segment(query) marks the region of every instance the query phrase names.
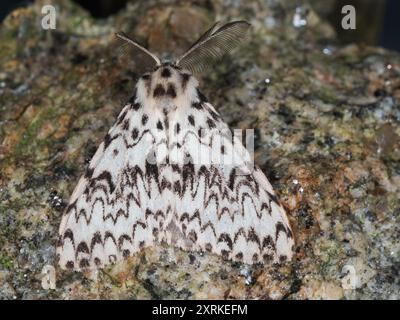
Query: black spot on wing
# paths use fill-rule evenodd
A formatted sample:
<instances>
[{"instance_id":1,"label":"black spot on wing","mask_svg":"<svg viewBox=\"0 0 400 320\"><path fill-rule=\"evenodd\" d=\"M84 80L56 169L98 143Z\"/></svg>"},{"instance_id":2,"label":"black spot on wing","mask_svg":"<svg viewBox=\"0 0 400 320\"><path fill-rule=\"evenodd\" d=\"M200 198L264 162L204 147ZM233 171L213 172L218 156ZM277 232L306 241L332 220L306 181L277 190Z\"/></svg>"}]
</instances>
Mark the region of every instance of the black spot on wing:
<instances>
[{"instance_id":1,"label":"black spot on wing","mask_svg":"<svg viewBox=\"0 0 400 320\"><path fill-rule=\"evenodd\" d=\"M180 130L180 124L178 123L176 123L175 128L175 133L178 134L179 134Z\"/></svg>"},{"instance_id":2,"label":"black spot on wing","mask_svg":"<svg viewBox=\"0 0 400 320\"><path fill-rule=\"evenodd\" d=\"M215 111L211 110L209 110L209 112L212 117L215 121L219 121L220 117Z\"/></svg>"},{"instance_id":3,"label":"black spot on wing","mask_svg":"<svg viewBox=\"0 0 400 320\"><path fill-rule=\"evenodd\" d=\"M129 119L125 119L127 120L124 120L122 127L123 130L129 130L129 127L130 123Z\"/></svg>"},{"instance_id":4,"label":"black spot on wing","mask_svg":"<svg viewBox=\"0 0 400 320\"><path fill-rule=\"evenodd\" d=\"M188 82L191 76L190 74L184 73L182 74L181 75L181 86L183 91L185 90Z\"/></svg>"},{"instance_id":5,"label":"black spot on wing","mask_svg":"<svg viewBox=\"0 0 400 320\"><path fill-rule=\"evenodd\" d=\"M259 255L256 253L254 253L252 257L253 263L257 263L259 259Z\"/></svg>"},{"instance_id":6,"label":"black spot on wing","mask_svg":"<svg viewBox=\"0 0 400 320\"><path fill-rule=\"evenodd\" d=\"M225 242L228 246L231 251L233 247L233 243L229 235L230 234L224 233L222 233L219 237L218 242Z\"/></svg>"},{"instance_id":7,"label":"black spot on wing","mask_svg":"<svg viewBox=\"0 0 400 320\"><path fill-rule=\"evenodd\" d=\"M157 84L155 88L153 93L153 97L160 97L164 95L166 94L164 93L166 93L164 88L161 84Z\"/></svg>"},{"instance_id":8,"label":"black spot on wing","mask_svg":"<svg viewBox=\"0 0 400 320\"><path fill-rule=\"evenodd\" d=\"M141 78L144 80L150 80L150 74L144 74Z\"/></svg>"},{"instance_id":9,"label":"black spot on wing","mask_svg":"<svg viewBox=\"0 0 400 320\"><path fill-rule=\"evenodd\" d=\"M159 120L157 123L157 129L162 130L163 130L163 126L161 121Z\"/></svg>"},{"instance_id":10,"label":"black spot on wing","mask_svg":"<svg viewBox=\"0 0 400 320\"><path fill-rule=\"evenodd\" d=\"M172 98L175 98L177 94L176 95L176 90L175 86L171 83L169 83L168 86L166 94Z\"/></svg>"},{"instance_id":11,"label":"black spot on wing","mask_svg":"<svg viewBox=\"0 0 400 320\"><path fill-rule=\"evenodd\" d=\"M196 243L198 238L197 235L197 233L193 230L191 230L188 235L187 237L192 243Z\"/></svg>"},{"instance_id":12,"label":"black spot on wing","mask_svg":"<svg viewBox=\"0 0 400 320\"><path fill-rule=\"evenodd\" d=\"M106 243L106 241L110 238L115 245L117 245L114 235L110 232L108 230L106 233L105 231L104 239L104 243Z\"/></svg>"},{"instance_id":13,"label":"black spot on wing","mask_svg":"<svg viewBox=\"0 0 400 320\"><path fill-rule=\"evenodd\" d=\"M123 256L126 260L130 255L130 250L126 249L124 250L123 251Z\"/></svg>"},{"instance_id":14,"label":"black spot on wing","mask_svg":"<svg viewBox=\"0 0 400 320\"><path fill-rule=\"evenodd\" d=\"M107 133L104 139L104 150L106 150L113 140L115 139L120 135L117 135L113 137L111 137L111 135Z\"/></svg>"},{"instance_id":15,"label":"black spot on wing","mask_svg":"<svg viewBox=\"0 0 400 320\"><path fill-rule=\"evenodd\" d=\"M253 228L251 228L248 233L248 241L250 241L254 242L258 244L259 247L260 245L260 240L258 236Z\"/></svg>"},{"instance_id":16,"label":"black spot on wing","mask_svg":"<svg viewBox=\"0 0 400 320\"><path fill-rule=\"evenodd\" d=\"M229 258L229 252L226 250L221 250L221 255L223 259L224 260L228 260Z\"/></svg>"},{"instance_id":17,"label":"black spot on wing","mask_svg":"<svg viewBox=\"0 0 400 320\"><path fill-rule=\"evenodd\" d=\"M158 183L159 177L159 173L158 168L156 164L153 164L147 161L146 162L146 173L145 173L147 178L150 179L153 177Z\"/></svg>"},{"instance_id":18,"label":"black spot on wing","mask_svg":"<svg viewBox=\"0 0 400 320\"><path fill-rule=\"evenodd\" d=\"M279 203L279 200L276 195L273 194L267 191L267 193L271 201L275 202L277 205L281 205Z\"/></svg>"},{"instance_id":19,"label":"black spot on wing","mask_svg":"<svg viewBox=\"0 0 400 320\"><path fill-rule=\"evenodd\" d=\"M94 168L87 167L87 168L84 175L85 178L90 179L92 177L94 170Z\"/></svg>"},{"instance_id":20,"label":"black spot on wing","mask_svg":"<svg viewBox=\"0 0 400 320\"><path fill-rule=\"evenodd\" d=\"M113 183L111 174L107 171L103 171L100 175L90 181L91 187L95 187L94 186L97 181L105 180L107 183L109 187L110 193L111 193L114 191L115 187L114 183Z\"/></svg>"},{"instance_id":21,"label":"black spot on wing","mask_svg":"<svg viewBox=\"0 0 400 320\"><path fill-rule=\"evenodd\" d=\"M195 126L195 121L193 116L191 115L188 116L188 120L190 124L190 125Z\"/></svg>"},{"instance_id":22,"label":"black spot on wing","mask_svg":"<svg viewBox=\"0 0 400 320\"><path fill-rule=\"evenodd\" d=\"M140 103L135 103L131 105L130 109L136 111L140 109L141 105Z\"/></svg>"},{"instance_id":23,"label":"black spot on wing","mask_svg":"<svg viewBox=\"0 0 400 320\"><path fill-rule=\"evenodd\" d=\"M73 233L71 229L67 229L64 234L63 236L63 240L67 239L66 238L70 239L71 243L74 244L74 237Z\"/></svg>"},{"instance_id":24,"label":"black spot on wing","mask_svg":"<svg viewBox=\"0 0 400 320\"><path fill-rule=\"evenodd\" d=\"M145 113L142 117L142 125L145 125L146 124L148 120L148 117Z\"/></svg>"},{"instance_id":25,"label":"black spot on wing","mask_svg":"<svg viewBox=\"0 0 400 320\"><path fill-rule=\"evenodd\" d=\"M272 251L275 251L275 244L271 236L269 235L265 237L264 238L262 244L262 249L267 248Z\"/></svg>"},{"instance_id":26,"label":"black spot on wing","mask_svg":"<svg viewBox=\"0 0 400 320\"><path fill-rule=\"evenodd\" d=\"M195 90L197 91L197 95L200 101L203 102L208 102L208 100L198 88Z\"/></svg>"},{"instance_id":27,"label":"black spot on wing","mask_svg":"<svg viewBox=\"0 0 400 320\"><path fill-rule=\"evenodd\" d=\"M269 262L273 261L274 255L271 253L267 254L269 253L265 253L264 255L263 253L263 259L264 263L271 263Z\"/></svg>"},{"instance_id":28,"label":"black spot on wing","mask_svg":"<svg viewBox=\"0 0 400 320\"><path fill-rule=\"evenodd\" d=\"M275 226L276 230L275 239L276 237L275 241L277 241L278 237L280 232L284 232L287 236L287 232L286 228L282 222L277 222Z\"/></svg>"},{"instance_id":29,"label":"black spot on wing","mask_svg":"<svg viewBox=\"0 0 400 320\"><path fill-rule=\"evenodd\" d=\"M88 259L82 259L79 264L79 267L83 269L88 268L90 265Z\"/></svg>"},{"instance_id":30,"label":"black spot on wing","mask_svg":"<svg viewBox=\"0 0 400 320\"><path fill-rule=\"evenodd\" d=\"M101 265L101 260L97 257L95 257L94 260L95 265L98 267Z\"/></svg>"},{"instance_id":31,"label":"black spot on wing","mask_svg":"<svg viewBox=\"0 0 400 320\"><path fill-rule=\"evenodd\" d=\"M203 106L201 102L194 102L191 104L191 108L192 107L196 109L199 110L203 109Z\"/></svg>"},{"instance_id":32,"label":"black spot on wing","mask_svg":"<svg viewBox=\"0 0 400 320\"><path fill-rule=\"evenodd\" d=\"M133 128L132 133L132 139L135 140L136 140L139 134L139 132L137 128Z\"/></svg>"},{"instance_id":33,"label":"black spot on wing","mask_svg":"<svg viewBox=\"0 0 400 320\"><path fill-rule=\"evenodd\" d=\"M169 68L167 67L166 67L162 69L161 73L161 77L166 78L172 77L171 76L171 72Z\"/></svg>"},{"instance_id":34,"label":"black spot on wing","mask_svg":"<svg viewBox=\"0 0 400 320\"><path fill-rule=\"evenodd\" d=\"M163 178L161 182L160 189L161 187L161 190L169 189L170 191L171 187L171 183L165 179Z\"/></svg>"},{"instance_id":35,"label":"black spot on wing","mask_svg":"<svg viewBox=\"0 0 400 320\"><path fill-rule=\"evenodd\" d=\"M175 181L173 185L173 189L174 193L178 194L179 196L181 192L181 186L179 181Z\"/></svg>"},{"instance_id":36,"label":"black spot on wing","mask_svg":"<svg viewBox=\"0 0 400 320\"><path fill-rule=\"evenodd\" d=\"M89 254L90 252L89 248L86 243L86 242L83 241L79 243L77 247L76 254L77 256L78 254L79 253L85 253Z\"/></svg>"},{"instance_id":37,"label":"black spot on wing","mask_svg":"<svg viewBox=\"0 0 400 320\"><path fill-rule=\"evenodd\" d=\"M126 109L124 112L119 115L117 121L117 125L120 125L125 119L127 113Z\"/></svg>"},{"instance_id":38,"label":"black spot on wing","mask_svg":"<svg viewBox=\"0 0 400 320\"><path fill-rule=\"evenodd\" d=\"M216 127L215 122L210 118L208 118L206 122L207 122L208 127L211 129Z\"/></svg>"},{"instance_id":39,"label":"black spot on wing","mask_svg":"<svg viewBox=\"0 0 400 320\"><path fill-rule=\"evenodd\" d=\"M127 242L131 243L132 241L131 237L130 236L126 234L122 234L118 239L118 249L121 250L124 243L125 242Z\"/></svg>"},{"instance_id":40,"label":"black spot on wing","mask_svg":"<svg viewBox=\"0 0 400 320\"><path fill-rule=\"evenodd\" d=\"M96 244L102 244L102 240L100 232L97 232L93 235L90 246L91 251L93 251L94 248Z\"/></svg>"},{"instance_id":41,"label":"black spot on wing","mask_svg":"<svg viewBox=\"0 0 400 320\"><path fill-rule=\"evenodd\" d=\"M111 135L107 133L104 139L104 149L107 149L110 144L112 140L111 136L109 136Z\"/></svg>"},{"instance_id":42,"label":"black spot on wing","mask_svg":"<svg viewBox=\"0 0 400 320\"><path fill-rule=\"evenodd\" d=\"M235 179L236 175L236 170L234 169L232 169L230 173L229 179L229 183L228 186L230 190L233 190L234 188Z\"/></svg>"}]
</instances>

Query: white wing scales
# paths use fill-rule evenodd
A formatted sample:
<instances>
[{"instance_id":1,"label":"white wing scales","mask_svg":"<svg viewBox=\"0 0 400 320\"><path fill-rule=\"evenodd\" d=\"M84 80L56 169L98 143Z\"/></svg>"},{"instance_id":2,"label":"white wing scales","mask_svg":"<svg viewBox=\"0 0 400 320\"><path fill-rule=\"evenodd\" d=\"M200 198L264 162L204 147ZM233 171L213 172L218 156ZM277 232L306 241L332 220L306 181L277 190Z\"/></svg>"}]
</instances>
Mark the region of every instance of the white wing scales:
<instances>
[{"instance_id":1,"label":"white wing scales","mask_svg":"<svg viewBox=\"0 0 400 320\"><path fill-rule=\"evenodd\" d=\"M149 153L157 144L156 153L164 144L162 130L156 134L147 128L152 128L154 118L146 114L144 108L136 103L127 105L122 111L116 123L110 130L91 161L86 173L80 180L71 198L70 203L61 221L57 253L61 267L72 269L99 267L116 261L128 256L144 247L152 245L162 227L168 208L168 188L163 194L160 189L165 181L164 176L170 168L151 164L147 159Z\"/></svg>"},{"instance_id":2,"label":"white wing scales","mask_svg":"<svg viewBox=\"0 0 400 320\"><path fill-rule=\"evenodd\" d=\"M181 178L182 192L175 196L178 200L176 204L177 220L182 232L189 240L181 248L186 249L207 251L221 255L228 259L242 261L249 264L261 262L282 262L291 259L294 241L286 215L266 177L258 167L254 168L250 162L250 155L240 142L225 135L228 130L227 125L222 121L212 105L200 100L202 108L194 106L182 115L177 117L177 121L183 121L191 116L197 120L194 126L187 125L181 134L175 136L176 143L182 145L182 152L194 162L183 166ZM211 165L200 160L207 158L204 154L212 154ZM199 128L206 129L201 136L197 135Z\"/></svg>"},{"instance_id":3,"label":"white wing scales","mask_svg":"<svg viewBox=\"0 0 400 320\"><path fill-rule=\"evenodd\" d=\"M61 267L75 270L100 267L123 259L146 247L162 242L188 250L205 251L221 255L225 258L251 264L261 262L279 262L291 259L294 241L286 215L267 179L260 169L252 166L248 152L237 139L231 139L228 127L221 119L211 104L207 103L197 89L198 84L194 78L171 66L163 66L149 75L142 77L137 86L137 94L121 112L116 123L110 130L96 152L85 174L80 180L71 197L70 203L61 221L57 253ZM168 68L170 72L163 72Z\"/></svg>"}]
</instances>

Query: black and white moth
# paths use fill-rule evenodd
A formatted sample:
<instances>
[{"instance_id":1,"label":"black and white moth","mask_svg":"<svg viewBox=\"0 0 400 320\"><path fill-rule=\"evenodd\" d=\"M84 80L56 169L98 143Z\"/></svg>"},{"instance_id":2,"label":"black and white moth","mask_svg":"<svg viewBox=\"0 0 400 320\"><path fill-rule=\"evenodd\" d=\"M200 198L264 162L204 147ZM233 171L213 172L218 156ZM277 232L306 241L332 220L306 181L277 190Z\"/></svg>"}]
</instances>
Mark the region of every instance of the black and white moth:
<instances>
[{"instance_id":1,"label":"black and white moth","mask_svg":"<svg viewBox=\"0 0 400 320\"><path fill-rule=\"evenodd\" d=\"M211 252L232 260L247 263L281 262L291 259L294 242L292 232L285 212L266 177L260 169L249 164L250 155L239 140L231 138L228 126L199 90L197 81L193 74L200 71L241 42L250 26L246 21L235 21L223 25L215 24L191 46L183 56L174 62L162 62L153 54L123 34L116 34L148 59L146 67L151 70L139 78L133 96L121 112L116 122L105 137L75 189L61 221L57 250L57 257L61 268L75 270L100 268L107 264L127 258L143 248L162 242L187 250Z\"/></svg>"}]
</instances>

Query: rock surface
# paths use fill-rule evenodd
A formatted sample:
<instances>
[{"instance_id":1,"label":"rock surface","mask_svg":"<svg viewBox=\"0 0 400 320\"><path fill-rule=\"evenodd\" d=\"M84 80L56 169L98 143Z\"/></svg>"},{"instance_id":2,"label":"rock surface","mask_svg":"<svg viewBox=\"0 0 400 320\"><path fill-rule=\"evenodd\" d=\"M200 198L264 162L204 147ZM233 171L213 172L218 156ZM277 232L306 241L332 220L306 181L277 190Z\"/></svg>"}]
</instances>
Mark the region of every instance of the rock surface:
<instances>
[{"instance_id":1,"label":"rock surface","mask_svg":"<svg viewBox=\"0 0 400 320\"><path fill-rule=\"evenodd\" d=\"M56 30L43 30L40 25L42 2L11 12L0 28L0 299L111 299L115 298L246 299L400 299L400 125L400 55L378 48L355 46L339 47L331 27L319 19L309 5L290 0L260 2L231 0L199 1L190 6L178 1L146 1L129 3L125 9L107 19L95 20L84 10L68 1L54 1L58 16ZM227 262L213 255L190 253L162 246L145 250L124 263L90 275L56 270L56 279L52 272L58 227L63 209L77 181L101 140L131 94L137 75L129 63L122 63L113 42L113 32L123 30L159 54L167 52L179 54L215 20L231 20L240 18L247 19L252 25L249 41L212 69L200 76L203 90L232 128L256 128L256 161L264 170L287 209L296 236L297 252L293 262L282 266L253 267Z\"/></svg>"}]
</instances>

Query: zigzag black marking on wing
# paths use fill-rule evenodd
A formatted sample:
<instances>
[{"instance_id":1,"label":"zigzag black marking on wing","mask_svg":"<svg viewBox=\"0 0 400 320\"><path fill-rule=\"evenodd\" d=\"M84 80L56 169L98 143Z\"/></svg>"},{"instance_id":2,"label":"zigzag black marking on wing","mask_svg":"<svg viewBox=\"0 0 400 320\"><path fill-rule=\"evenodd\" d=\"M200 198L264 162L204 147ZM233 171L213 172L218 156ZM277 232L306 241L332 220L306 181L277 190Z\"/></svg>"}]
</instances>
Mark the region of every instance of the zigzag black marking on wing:
<instances>
[{"instance_id":1,"label":"zigzag black marking on wing","mask_svg":"<svg viewBox=\"0 0 400 320\"><path fill-rule=\"evenodd\" d=\"M276 244L270 235L268 235L262 239L258 236L253 227L246 232L243 227L238 230L233 236L233 240L229 233L223 232L219 234L216 233L214 225L209 221L199 229L203 232L208 228L211 228L212 231L217 240L217 243L223 242L227 244L230 250L226 252L229 256L232 252L233 247L241 235L244 238L246 242L251 242L256 244L258 249L258 254L262 254L265 247L271 252L276 251ZM188 234L183 230L184 235L186 237L190 234L197 238L197 233L191 228ZM187 219L187 216L184 217Z\"/></svg>"},{"instance_id":2,"label":"zigzag black marking on wing","mask_svg":"<svg viewBox=\"0 0 400 320\"><path fill-rule=\"evenodd\" d=\"M240 200L242 215L243 217L244 215L245 206L243 205L246 198L250 199L251 202L258 218L261 219L262 215L262 212L259 212L257 209L257 207L254 201L254 199L252 195L246 192L243 192L241 195L241 202Z\"/></svg>"},{"instance_id":3,"label":"zigzag black marking on wing","mask_svg":"<svg viewBox=\"0 0 400 320\"><path fill-rule=\"evenodd\" d=\"M136 140L136 141L130 144L127 140L126 137L126 135L122 135L122 138L127 149L133 148L134 147L138 144L140 143L144 136L148 134L150 135L152 139L151 144L155 144L156 140L155 136L154 135L151 131L150 129L145 129L141 134Z\"/></svg>"},{"instance_id":4,"label":"zigzag black marking on wing","mask_svg":"<svg viewBox=\"0 0 400 320\"><path fill-rule=\"evenodd\" d=\"M132 244L132 238L128 235L126 234L122 234L118 239L118 248L121 252L122 246L124 243L124 241L127 241Z\"/></svg>"},{"instance_id":5,"label":"zigzag black marking on wing","mask_svg":"<svg viewBox=\"0 0 400 320\"><path fill-rule=\"evenodd\" d=\"M106 230L104 237L104 245L109 237L117 248L117 242L115 238L111 232L107 231Z\"/></svg>"},{"instance_id":6,"label":"zigzag black marking on wing","mask_svg":"<svg viewBox=\"0 0 400 320\"><path fill-rule=\"evenodd\" d=\"M71 229L67 229L62 236L61 234L60 236L62 239L62 243L64 243L64 240L67 238L69 238L74 248L75 248L74 236L72 231Z\"/></svg>"},{"instance_id":7,"label":"zigzag black marking on wing","mask_svg":"<svg viewBox=\"0 0 400 320\"><path fill-rule=\"evenodd\" d=\"M223 184L224 179L215 167L207 168L203 165L197 172L197 176L193 172L193 165L188 176L184 176L183 193L185 193L188 185L186 182L190 179L190 189L195 191L190 193L193 201L197 195L198 188L199 188L202 176L204 176L205 183L204 184L205 188L203 201L204 205L203 209L206 209L212 200L215 200L217 207L217 216L219 221L225 213L228 213L232 221L234 221L234 213L230 212L229 208L225 206L221 208L219 207L219 203L226 198L229 202L231 204L235 202L241 204L242 210L242 215L244 215L244 208L243 203L246 197L250 199L259 218L262 216L262 212L266 209L269 214L271 209L264 203L260 210L258 211L254 202L253 194L259 195L259 191L258 184L253 180L250 181L255 183L252 185L249 181L253 178L246 177L246 181L241 180L236 186L236 199L229 196L227 189L223 187L224 183ZM241 186L245 185L249 187L252 193L245 193L241 192L239 196L240 187L237 185ZM218 192L213 191L212 188L214 185L218 187ZM194 180L197 180L197 184L195 188L193 186ZM244 176L240 176L242 180Z\"/></svg>"},{"instance_id":8,"label":"zigzag black marking on wing","mask_svg":"<svg viewBox=\"0 0 400 320\"><path fill-rule=\"evenodd\" d=\"M195 189L192 184L190 189L195 191L191 191L191 196L193 200L197 195L198 189L200 185L201 179L204 176L205 185L205 189L203 197L203 200L206 201L207 191L211 189L215 184L219 191L222 195L222 199L229 198L229 196L226 191L223 187L223 182L224 178L220 176L218 169L212 166L208 169L204 164L197 170L197 173L191 176L191 177L194 182L196 176L198 182ZM218 181L214 180L218 177ZM184 186L186 191L186 183ZM210 179L210 174L212 176Z\"/></svg>"},{"instance_id":9,"label":"zigzag black marking on wing","mask_svg":"<svg viewBox=\"0 0 400 320\"><path fill-rule=\"evenodd\" d=\"M206 146L208 147L209 145L201 141L201 138L199 138L197 133L195 131L191 130L187 130L187 131L183 137L182 140L182 145L184 145L188 142L185 140L187 140L189 135L193 135L196 139L198 141L195 141L201 145Z\"/></svg>"},{"instance_id":10,"label":"zigzag black marking on wing","mask_svg":"<svg viewBox=\"0 0 400 320\"><path fill-rule=\"evenodd\" d=\"M252 242L256 244L259 250L260 255L263 252L264 248L268 248L268 246L271 251L275 251L276 245L271 236L268 235L261 240L253 228L251 228L247 231L247 235L245 229L241 227L234 235L232 240L231 236L227 233L222 233L218 235L218 242L226 242L232 251L233 246L241 235L247 242Z\"/></svg>"},{"instance_id":11,"label":"zigzag black marking on wing","mask_svg":"<svg viewBox=\"0 0 400 320\"><path fill-rule=\"evenodd\" d=\"M132 238L135 238L135 235L137 227L139 226L143 229L146 229L147 227L145 223L141 221L138 221L134 223L132 227Z\"/></svg>"},{"instance_id":12,"label":"zigzag black marking on wing","mask_svg":"<svg viewBox=\"0 0 400 320\"><path fill-rule=\"evenodd\" d=\"M115 203L118 199L118 197L110 198L111 194L108 192L111 187L107 188L101 181L105 181L110 186L110 174L103 172L102 177L93 179L93 182L89 182L89 193L84 197L85 203L90 203L91 212L89 215L85 209L78 209L77 200L76 200L68 206L66 213L68 214L72 212L74 215L76 223L77 223L80 217L83 217L88 225L91 221L94 208L97 202L99 202L103 211L103 220L111 219L115 225L119 216L129 217L129 201L127 201L127 205L126 210L117 212L115 218L112 213L105 213L105 208L114 208ZM151 195L151 185L153 181L155 182L159 192L162 192L163 188L162 184L159 179L159 173L153 170L158 170L157 165L151 165L149 164L145 172L137 165L134 167L127 166L121 173L118 186L122 191L127 187L134 191L139 195L140 193L138 187L139 185L143 187L149 199ZM127 196L128 200L133 199L140 209L141 206L140 197L135 196L131 191ZM96 198L92 199L94 195Z\"/></svg>"},{"instance_id":13,"label":"zigzag black marking on wing","mask_svg":"<svg viewBox=\"0 0 400 320\"><path fill-rule=\"evenodd\" d=\"M287 237L289 238L290 236L288 234L287 228L285 226L282 222L279 222L275 224L276 232L275 237L275 241L277 241L280 232L284 232ZM290 234L291 236L291 233Z\"/></svg>"},{"instance_id":14,"label":"zigzag black marking on wing","mask_svg":"<svg viewBox=\"0 0 400 320\"><path fill-rule=\"evenodd\" d=\"M202 222L200 216L199 210L195 210L191 217L188 212L184 212L179 218L180 223L181 222L184 222L186 220L188 223L191 222L196 219L198 220L200 227L202 224Z\"/></svg>"},{"instance_id":15,"label":"zigzag black marking on wing","mask_svg":"<svg viewBox=\"0 0 400 320\"><path fill-rule=\"evenodd\" d=\"M118 250L121 251L123 245L126 241L132 244L132 239L134 239L136 230L138 226L142 227L144 229L148 228L145 223L141 221L137 221L137 222L133 224L132 231L132 237L127 234L122 234L117 241L110 231L105 232L104 238L103 240L100 231L94 233L90 241L90 247L85 241L81 241L76 247L73 238L73 232L68 228L64 234L63 238L70 238L75 252L75 260L77 260L79 252L85 253L89 255L90 259L93 257L93 252L96 245L101 245L104 249L107 239L110 238Z\"/></svg>"},{"instance_id":16,"label":"zigzag black marking on wing","mask_svg":"<svg viewBox=\"0 0 400 320\"><path fill-rule=\"evenodd\" d=\"M219 199L218 194L214 193L213 194L209 195L208 199L204 202L204 209L207 209L208 205L211 203L212 199L215 199L217 215L218 221L220 221L222 216L227 213L233 223L234 221L235 212L230 212L229 208L225 206L220 209L219 204Z\"/></svg>"},{"instance_id":17,"label":"zigzag black marking on wing","mask_svg":"<svg viewBox=\"0 0 400 320\"><path fill-rule=\"evenodd\" d=\"M248 187L255 196L259 196L259 189L258 184L254 179L254 178L249 175L244 176L242 175L236 175L236 173L233 179L233 186L235 186L234 190L237 199L239 198L239 194L242 190L244 186ZM235 178L236 180L238 176L239 177L241 178L239 182L235 184ZM246 180L243 180L243 177L246 177Z\"/></svg>"},{"instance_id":18,"label":"zigzag black marking on wing","mask_svg":"<svg viewBox=\"0 0 400 320\"><path fill-rule=\"evenodd\" d=\"M106 150L113 140L118 139L116 138L121 137L123 140L125 147L128 149L135 147L136 145L140 143L144 136L148 134L152 138L151 143L151 144L155 144L156 140L155 136L154 135L150 129L145 129L137 138L133 143L129 143L129 142L126 137L126 134L122 133L118 133L114 136L111 137L111 135L107 133L104 143L104 150ZM160 141L157 145L158 145L166 140L164 138L164 141Z\"/></svg>"},{"instance_id":19,"label":"zigzag black marking on wing","mask_svg":"<svg viewBox=\"0 0 400 320\"><path fill-rule=\"evenodd\" d=\"M123 255L128 251L123 245L128 242L131 246L137 232L152 229L153 240L158 238L158 232L162 230L164 219L169 215L173 215L174 219L178 221L183 234L189 240L196 242L199 234L211 229L218 243L226 243L229 251L216 247L215 251L220 250L223 256L233 254L234 245L242 236L246 242L252 242L260 250L253 259L258 259L257 254L265 255L276 250L276 242L281 232L285 233L288 238L292 237L291 231L282 221L275 224L275 235L269 235L262 237L252 228L247 229L242 227L238 231L218 232L219 228L218 224L214 225L215 221L202 220L200 213L215 204L215 215L219 221L227 214L233 223L236 214L245 215L245 204L249 205L260 220L265 213L271 215L271 207L272 201L279 206L279 202L275 195L260 187L253 175L237 175L233 169L228 179L224 177L226 173L216 166L196 165L191 162L182 166L167 164L154 164L146 163L145 167L125 165L114 182L110 171L104 170L97 177L93 177L94 167L83 182L86 187L79 201L88 204L90 211L79 207L77 200L68 206L67 213L73 214L77 223L83 217L87 224L91 222L94 212L94 207L100 209L103 221L113 221L114 226L121 217L128 218L131 213L132 206L142 210L146 221L135 220L131 228L131 234L122 233L117 240L110 232L106 232L103 240L100 232L95 232L91 239L75 244L74 234L69 228L59 238L59 242L62 246L69 239L74 247L77 261L79 253L92 255L95 248L99 245L105 246L106 242L110 238L116 247L116 251L123 251ZM159 195L166 189L171 189L174 181L169 181L163 174L165 168L169 168L175 173L181 176L179 183L179 193L181 197L186 196L201 203L201 208L194 208L194 212L187 211L179 215L178 210L172 210L170 206L165 211L158 209L154 211L145 208L145 204L141 203L144 195L151 200L152 188L156 188ZM121 138L127 149L133 148L146 136L150 136L152 145L160 146L167 143L167 139L157 140L151 130L145 129L132 143L132 136L127 133L118 133L112 137L113 129L106 137L104 144L104 151L116 138ZM208 143L204 143L195 130L187 130L183 138L183 146L194 134L195 142L205 146L212 147L215 139L222 136L213 134L209 135ZM207 111L215 121L220 116L207 106ZM118 120L120 124L127 117L128 111L124 111ZM193 229L189 223L197 220L199 228ZM84 265L89 263L85 258L75 262ZM261 197L269 197L264 200L260 203ZM146 223L150 217L151 225ZM146 245L145 241L138 246ZM204 247L212 245L208 242ZM204 192L199 194L202 187ZM158 226L152 222L158 222Z\"/></svg>"},{"instance_id":20,"label":"zigzag black marking on wing","mask_svg":"<svg viewBox=\"0 0 400 320\"><path fill-rule=\"evenodd\" d=\"M217 237L214 225L209 221L201 227L201 231L203 232L208 228L210 228L213 232L214 236Z\"/></svg>"}]
</instances>

